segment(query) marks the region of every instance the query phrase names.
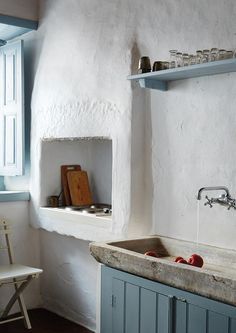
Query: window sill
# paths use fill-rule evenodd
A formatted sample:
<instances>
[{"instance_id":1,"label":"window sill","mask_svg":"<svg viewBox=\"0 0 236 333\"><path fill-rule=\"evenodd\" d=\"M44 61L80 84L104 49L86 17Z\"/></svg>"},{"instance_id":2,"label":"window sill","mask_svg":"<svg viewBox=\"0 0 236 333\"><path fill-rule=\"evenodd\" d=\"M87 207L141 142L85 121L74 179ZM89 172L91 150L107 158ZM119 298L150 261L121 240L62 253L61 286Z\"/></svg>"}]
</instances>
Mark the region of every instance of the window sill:
<instances>
[{"instance_id":1,"label":"window sill","mask_svg":"<svg viewBox=\"0 0 236 333\"><path fill-rule=\"evenodd\" d=\"M104 217L97 217L89 214L89 216L79 212L74 212L68 211L58 208L40 207L40 226L41 228L50 232L56 232L59 234L67 236L72 236L78 239L89 241L100 241L114 239L115 235L111 232L112 224L112 216Z\"/></svg>"},{"instance_id":2,"label":"window sill","mask_svg":"<svg viewBox=\"0 0 236 333\"><path fill-rule=\"evenodd\" d=\"M27 191L0 191L0 202L6 202L23 201L29 201L30 199L30 193Z\"/></svg>"}]
</instances>

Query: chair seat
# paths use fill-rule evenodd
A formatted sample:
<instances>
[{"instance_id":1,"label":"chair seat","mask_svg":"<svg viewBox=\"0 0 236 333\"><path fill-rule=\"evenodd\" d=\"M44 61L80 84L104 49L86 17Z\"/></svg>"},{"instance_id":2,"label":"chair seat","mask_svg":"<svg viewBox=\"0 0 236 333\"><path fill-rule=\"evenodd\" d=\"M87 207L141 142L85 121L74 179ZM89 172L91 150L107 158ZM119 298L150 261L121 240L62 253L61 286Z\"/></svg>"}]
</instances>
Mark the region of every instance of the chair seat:
<instances>
[{"instance_id":1,"label":"chair seat","mask_svg":"<svg viewBox=\"0 0 236 333\"><path fill-rule=\"evenodd\" d=\"M0 282L3 281L10 279L17 278L25 277L31 275L37 275L43 272L41 269L34 268L27 266L16 264L12 264L8 265L0 265Z\"/></svg>"}]
</instances>

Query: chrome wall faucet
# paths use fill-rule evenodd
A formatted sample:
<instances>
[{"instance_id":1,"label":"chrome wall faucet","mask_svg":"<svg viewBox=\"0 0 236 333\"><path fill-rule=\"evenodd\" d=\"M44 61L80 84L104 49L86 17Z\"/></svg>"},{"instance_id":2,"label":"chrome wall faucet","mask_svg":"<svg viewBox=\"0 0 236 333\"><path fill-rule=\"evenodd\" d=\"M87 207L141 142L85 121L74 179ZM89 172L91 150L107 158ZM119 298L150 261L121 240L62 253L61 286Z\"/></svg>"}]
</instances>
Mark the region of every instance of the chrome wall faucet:
<instances>
[{"instance_id":1,"label":"chrome wall faucet","mask_svg":"<svg viewBox=\"0 0 236 333\"><path fill-rule=\"evenodd\" d=\"M204 191L216 191L220 190L225 192L226 193L222 194L217 198L211 198L211 200L208 196L204 197L208 200L204 203L205 206L209 205L211 209L213 206L213 204L219 204L228 208L228 211L231 207L232 208L236 209L236 199L233 199L230 194L228 188L223 186L218 186L214 187L204 187L198 190L197 200L201 200L201 193Z\"/></svg>"}]
</instances>

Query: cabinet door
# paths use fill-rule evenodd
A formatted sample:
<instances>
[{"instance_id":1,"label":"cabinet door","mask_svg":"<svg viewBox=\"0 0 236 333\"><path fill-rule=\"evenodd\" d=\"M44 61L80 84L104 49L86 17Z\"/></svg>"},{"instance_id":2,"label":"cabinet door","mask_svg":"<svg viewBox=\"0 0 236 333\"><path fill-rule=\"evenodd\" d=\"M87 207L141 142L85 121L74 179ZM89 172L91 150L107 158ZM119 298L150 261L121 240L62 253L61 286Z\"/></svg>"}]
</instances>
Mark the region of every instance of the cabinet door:
<instances>
[{"instance_id":1,"label":"cabinet door","mask_svg":"<svg viewBox=\"0 0 236 333\"><path fill-rule=\"evenodd\" d=\"M113 270L107 271L102 276L102 294L101 317L101 333L172 333L172 322L173 318L172 314L173 304L173 297L162 294L158 292L147 283L145 286L140 285L133 281L132 274L127 280L127 273L122 277L117 277ZM118 275L122 274L120 271Z\"/></svg>"},{"instance_id":2,"label":"cabinet door","mask_svg":"<svg viewBox=\"0 0 236 333\"><path fill-rule=\"evenodd\" d=\"M219 313L211 310L201 305L197 302L195 304L188 303L184 301L176 299L175 303L174 318L174 333L180 333L184 332L191 333L236 333L236 320L225 314ZM192 302L194 303L194 298Z\"/></svg>"},{"instance_id":3,"label":"cabinet door","mask_svg":"<svg viewBox=\"0 0 236 333\"><path fill-rule=\"evenodd\" d=\"M116 278L112 278L112 333L167 333L172 333L171 323L172 325L172 297L160 294L153 290L148 289Z\"/></svg>"}]
</instances>

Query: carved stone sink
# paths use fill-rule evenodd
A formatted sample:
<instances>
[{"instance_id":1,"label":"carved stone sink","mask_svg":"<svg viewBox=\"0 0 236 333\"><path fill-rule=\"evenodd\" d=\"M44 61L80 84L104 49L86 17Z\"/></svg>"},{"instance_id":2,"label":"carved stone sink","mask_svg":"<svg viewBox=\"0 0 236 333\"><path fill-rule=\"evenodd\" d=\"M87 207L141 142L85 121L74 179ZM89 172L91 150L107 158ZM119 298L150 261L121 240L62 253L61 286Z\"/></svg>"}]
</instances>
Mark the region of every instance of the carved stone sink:
<instances>
[{"instance_id":1,"label":"carved stone sink","mask_svg":"<svg viewBox=\"0 0 236 333\"><path fill-rule=\"evenodd\" d=\"M90 249L91 253L97 261L111 267L118 269L143 277L204 296L224 302L229 304L236 305L236 251L209 246L158 236L145 237L145 238L103 243L90 243ZM204 266L200 268L174 262L175 257L180 256L188 259L194 252L202 256L204 260ZM156 258L144 255L145 252L154 249L162 257Z\"/></svg>"}]
</instances>

